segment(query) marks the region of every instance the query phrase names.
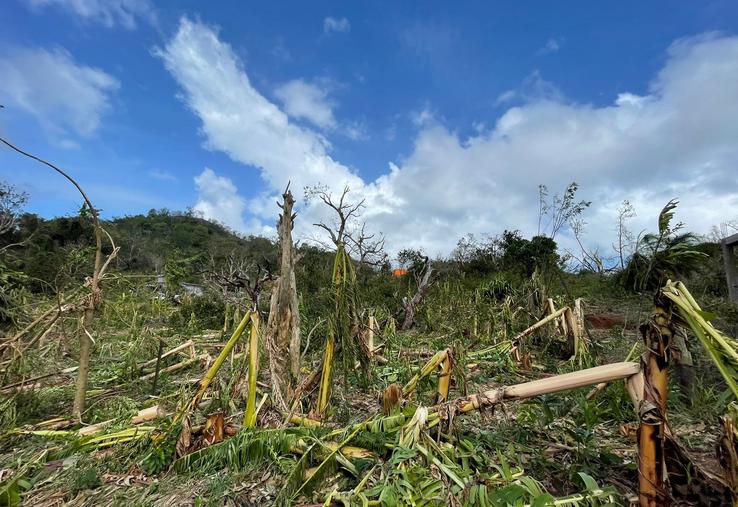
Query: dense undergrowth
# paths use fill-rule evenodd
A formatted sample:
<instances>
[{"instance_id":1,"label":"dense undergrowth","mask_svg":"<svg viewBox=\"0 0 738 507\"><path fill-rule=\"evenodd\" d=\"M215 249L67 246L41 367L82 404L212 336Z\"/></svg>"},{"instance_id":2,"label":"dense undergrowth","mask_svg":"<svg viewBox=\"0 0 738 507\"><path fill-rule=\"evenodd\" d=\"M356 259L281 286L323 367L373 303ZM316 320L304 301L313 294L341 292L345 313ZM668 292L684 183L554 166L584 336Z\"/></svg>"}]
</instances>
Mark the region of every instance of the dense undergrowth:
<instances>
[{"instance_id":1,"label":"dense undergrowth","mask_svg":"<svg viewBox=\"0 0 738 507\"><path fill-rule=\"evenodd\" d=\"M228 301L210 285L200 297L173 297L182 281L201 281L205 265L222 262L231 248L244 248L251 259L274 265L277 249L269 241L228 239L226 232L191 218L171 220L155 212L145 228L132 217L111 225L133 245L136 229L159 238L154 246L139 238L139 251L127 251L105 284L105 300L92 331L95 341L86 408L81 420L55 426L51 418L69 418L78 353L79 315L66 313L51 331L21 353L6 351L0 400L0 504L55 505L260 505L264 504L329 505L627 505L634 497L637 480L635 429L639 420L623 382L614 382L592 397L590 387L508 403L466 414L434 411L438 376L422 377L410 401L383 417L381 397L388 384L406 384L438 350L452 349L451 399L507 385L638 357L642 351L637 326L648 316L652 293L634 291L614 275L562 271L554 254L539 262L548 244L506 234L497 246L497 253L459 261L436 261L438 275L418 311L412 331L398 332L403 300L415 292L414 273L395 278L387 266L357 270L357 296L362 323L371 314L378 324L375 342L381 345L381 360L372 363L367 380L360 368L340 368L334 374L332 399L322 425L280 427L286 416L266 402L259 410L257 429L240 429L245 403L246 339L239 342L222 366L204 401L186 422L193 439L185 456L177 448L182 423L172 426L172 415L189 401L196 386L217 355L249 303ZM63 256L51 267L32 255L10 258L4 270L13 301L1 315L7 336L70 292L81 279L90 252L83 247L85 230L67 222L45 226L34 242ZM720 418L733 397L707 354L691 340L695 379L688 387L671 380L668 423L699 465L717 473L714 451ZM305 376L319 366L327 333L325 319L331 308L331 255L306 245L296 269L303 338L313 330L301 360ZM556 307L570 306L581 297L587 324L586 348L572 357L555 325L546 325L517 345L517 356L511 355L512 337L541 318L541 308L550 297ZM716 313L714 324L730 333L737 328L738 309L723 297L708 263L689 285L704 307ZM212 417L223 413L226 438L214 443L208 440ZM136 426L132 420L142 409L157 405L161 416ZM156 374L156 356L192 339L192 346L161 360ZM318 392L312 390L294 413L310 414ZM102 423L103 431L87 437L78 431ZM149 275L158 269L167 274L163 288ZM514 262L526 252L534 252L532 264ZM57 234L61 228L76 237L65 241ZM262 298L259 311L268 313L269 298ZM200 243L188 250L193 233ZM257 398L268 390L262 382ZM34 285L21 281L31 275Z\"/></svg>"},{"instance_id":2,"label":"dense undergrowth","mask_svg":"<svg viewBox=\"0 0 738 507\"><path fill-rule=\"evenodd\" d=\"M203 505L266 503L274 501L292 479L291 499L362 501L445 503L449 493L465 505L545 504L545 499L586 493L570 500L574 503L626 503L636 481L634 426L638 418L621 382L612 385L594 400L586 400L587 389L503 405L491 411L455 418L451 440L443 442L433 438L433 431L419 432L424 445L397 448L397 428L363 434L350 444L375 454L321 471L325 478L297 491L305 476L295 477L297 466L307 469L319 465L326 451L320 442L329 429L245 430L189 459L173 461L172 441L153 452L148 433L128 443L100 448L72 434L24 434L18 430L67 413L73 390L72 376L59 375L35 387L3 398L1 467L24 479L14 487L30 505L59 499L73 504L98 503L104 498L123 505L149 505L192 500ZM336 428L347 427L379 413L381 390L390 383L404 384L435 351L452 345L457 358L451 397L540 377L547 372L574 371L581 366L555 356L561 341L549 328L533 337L525 347L532 355L532 368L522 368L504 351L491 351L468 360L464 356L504 340L539 317L531 312L527 301L542 287L533 282L507 286L507 293L498 299L489 290L496 280L444 280L435 285L420 315L418 329L407 333L395 333L390 325L391 303L375 308L386 364L374 366L369 389L358 388L359 376L349 371L346 383L338 382L328 418ZM130 427L130 420L141 408L158 403L171 411L184 402L202 373L200 361L170 375L162 373L152 394L152 380L142 381L140 363L156 357L159 338L170 348L192 337L198 348L215 356L221 335L211 324L222 322L223 306L205 296L176 304L139 280L120 276L108 283L105 307L95 329L97 341L85 424L115 419L105 432L113 434ZM593 329L587 366L622 360L638 339L632 324L649 302L616 289L608 279L566 275L567 290L586 294L587 313L627 315L628 320L609 329ZM693 390L687 395L674 384L670 405L670 420L676 432L686 427L685 442L697 452L707 453L714 442L717 417L725 411L729 398L719 377L699 350L694 350L698 374ZM37 348L29 349L6 370L5 384L74 367L76 318L70 317ZM202 424L207 413L237 414L245 404L232 385L243 365L238 358L225 364L208 404L193 424ZM436 379L422 379L415 403L432 406ZM567 302L563 284L546 288L558 303ZM319 345L308 349L305 364L315 366L319 359ZM262 427L275 423L275 414L265 410L260 414ZM394 297L399 297L403 282L387 280L396 286ZM168 367L182 359L174 356L160 366ZM167 431L166 418L152 424ZM440 465L433 465L433 456L444 456ZM454 476L465 486L454 485Z\"/></svg>"}]
</instances>

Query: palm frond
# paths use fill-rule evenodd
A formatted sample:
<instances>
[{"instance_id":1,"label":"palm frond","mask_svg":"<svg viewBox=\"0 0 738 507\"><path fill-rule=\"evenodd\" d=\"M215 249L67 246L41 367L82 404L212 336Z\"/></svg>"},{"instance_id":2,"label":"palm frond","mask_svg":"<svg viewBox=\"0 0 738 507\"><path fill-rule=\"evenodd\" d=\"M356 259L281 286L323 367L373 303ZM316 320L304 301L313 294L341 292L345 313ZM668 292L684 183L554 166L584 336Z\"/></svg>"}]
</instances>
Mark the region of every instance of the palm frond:
<instances>
[{"instance_id":1,"label":"palm frond","mask_svg":"<svg viewBox=\"0 0 738 507\"><path fill-rule=\"evenodd\" d=\"M659 215L658 223L659 229L659 234L663 236L667 234L670 230L670 225L671 221L674 217L675 211L674 211L677 206L679 201L676 199L672 199L666 204L662 210Z\"/></svg>"},{"instance_id":2,"label":"palm frond","mask_svg":"<svg viewBox=\"0 0 738 507\"><path fill-rule=\"evenodd\" d=\"M682 282L673 282L669 280L660 292L674 304L674 309L677 317L694 332L715 364L736 398L738 398L738 340L727 336L714 328L710 321L715 316L707 312L703 311Z\"/></svg>"}]
</instances>

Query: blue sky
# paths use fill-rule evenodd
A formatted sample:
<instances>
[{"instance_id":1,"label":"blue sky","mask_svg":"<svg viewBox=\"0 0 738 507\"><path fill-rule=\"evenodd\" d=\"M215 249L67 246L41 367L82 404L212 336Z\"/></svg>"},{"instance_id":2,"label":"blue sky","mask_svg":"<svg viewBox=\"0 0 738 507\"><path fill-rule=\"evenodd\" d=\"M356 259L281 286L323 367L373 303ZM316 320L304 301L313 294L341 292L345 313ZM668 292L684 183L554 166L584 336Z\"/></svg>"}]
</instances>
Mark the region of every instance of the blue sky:
<instances>
[{"instance_id":1,"label":"blue sky","mask_svg":"<svg viewBox=\"0 0 738 507\"><path fill-rule=\"evenodd\" d=\"M0 21L0 133L11 141L70 170L107 216L142 213L152 208L193 208L244 233L272 234L275 212L274 198L289 179L297 187L322 183L336 193L347 183L356 199L367 198L366 224L387 234L388 247L419 246L432 254L448 253L462 234L495 234L510 228L536 233L538 183L558 192L571 180L581 183L580 195L594 203L585 216L587 243L607 251L612 241L616 207L629 198L638 213L631 226L636 231L651 226L660 207L672 196L683 200L679 218L699 232L738 217L738 10L736 2L470 2L462 5L445 2L312 2L270 3L121 0L9 0ZM80 201L54 174L1 148L0 176L30 193L28 209L46 216L74 213ZM301 202L297 234L308 238L315 233L310 224L325 217L325 210L313 202ZM571 233L562 234L562 244L571 243Z\"/></svg>"}]
</instances>

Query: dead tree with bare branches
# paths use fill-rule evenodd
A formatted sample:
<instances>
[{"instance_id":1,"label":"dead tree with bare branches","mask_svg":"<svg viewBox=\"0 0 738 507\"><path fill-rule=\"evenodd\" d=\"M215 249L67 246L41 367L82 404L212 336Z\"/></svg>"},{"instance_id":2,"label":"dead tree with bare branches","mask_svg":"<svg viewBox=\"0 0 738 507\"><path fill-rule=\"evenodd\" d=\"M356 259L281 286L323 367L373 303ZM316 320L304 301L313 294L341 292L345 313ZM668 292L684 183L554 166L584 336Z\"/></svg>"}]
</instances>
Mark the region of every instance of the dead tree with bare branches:
<instances>
[{"instance_id":1,"label":"dead tree with bare branches","mask_svg":"<svg viewBox=\"0 0 738 507\"><path fill-rule=\"evenodd\" d=\"M362 222L360 226L354 231L346 234L346 238L349 254L357 259L359 266L366 266L374 268L378 267L385 263L388 257L384 250L385 238L380 232L379 236L373 233L371 234L366 232L366 223Z\"/></svg>"},{"instance_id":2,"label":"dead tree with bare branches","mask_svg":"<svg viewBox=\"0 0 738 507\"><path fill-rule=\"evenodd\" d=\"M411 299L403 298L403 306L405 315L401 330L406 331L412 328L415 324L415 318L417 309L425 297L433 281L432 279L433 269L430 259L426 256L422 256L422 262L421 266L414 274L417 285L417 291Z\"/></svg>"},{"instance_id":3,"label":"dead tree with bare branches","mask_svg":"<svg viewBox=\"0 0 738 507\"><path fill-rule=\"evenodd\" d=\"M224 318L224 332L226 332L231 315L231 308L237 312L258 309L260 303L261 295L266 284L274 279L274 277L268 262L255 262L244 257L234 250L226 256L225 261L217 262L212 256L202 273L206 284L221 293L226 307Z\"/></svg>"},{"instance_id":4,"label":"dead tree with bare branches","mask_svg":"<svg viewBox=\"0 0 738 507\"><path fill-rule=\"evenodd\" d=\"M331 241L336 247L341 246L346 248L349 241L347 237L355 226L359 218L364 207L365 200L363 199L356 203L350 203L348 197L350 190L349 186L345 186L337 202L334 199L331 193L324 187L316 186L305 190L306 198L317 197L325 204L335 212L335 218L333 224L327 224L323 222L314 223L313 225L322 229L328 233Z\"/></svg>"},{"instance_id":5,"label":"dead tree with bare branches","mask_svg":"<svg viewBox=\"0 0 738 507\"><path fill-rule=\"evenodd\" d=\"M351 189L346 185L337 199L324 187L306 188L306 198L317 197L333 211L333 222L320 222L313 224L326 232L335 249L335 256L332 280L334 292L335 312L328 320L328 335L322 369L321 385L318 404L318 412L322 413L328 403L332 371L333 353L339 354L342 359L344 374L344 388L346 383L346 372L355 365L357 360L361 366L364 380L369 377L370 352L364 338L365 328L361 325L357 300L357 284L355 266L357 256L361 265L380 265L386 259L383 252L384 238L366 232L366 227L360 220L365 201L352 202L349 195Z\"/></svg>"},{"instance_id":6,"label":"dead tree with bare branches","mask_svg":"<svg viewBox=\"0 0 738 507\"><path fill-rule=\"evenodd\" d=\"M350 189L347 185L336 202L331 193L324 187L317 186L305 189L306 198L317 197L336 213L332 223L319 222L312 224L326 231L335 248L342 246L360 266L377 267L382 265L388 257L384 249L385 243L384 235L380 233L369 233L366 226L366 222L361 220L362 213L365 207L365 198L356 203L351 203L349 199Z\"/></svg>"}]
</instances>

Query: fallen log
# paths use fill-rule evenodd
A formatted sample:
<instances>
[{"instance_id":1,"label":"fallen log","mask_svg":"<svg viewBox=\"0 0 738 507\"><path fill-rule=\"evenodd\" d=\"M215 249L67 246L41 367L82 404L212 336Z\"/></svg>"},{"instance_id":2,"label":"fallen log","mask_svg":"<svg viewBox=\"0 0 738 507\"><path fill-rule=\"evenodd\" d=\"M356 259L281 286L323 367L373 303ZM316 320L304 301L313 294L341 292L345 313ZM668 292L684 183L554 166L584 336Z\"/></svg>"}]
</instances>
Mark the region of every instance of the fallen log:
<instances>
[{"instance_id":1,"label":"fallen log","mask_svg":"<svg viewBox=\"0 0 738 507\"><path fill-rule=\"evenodd\" d=\"M466 412L495 405L505 401L510 401L529 398L538 396L616 380L625 379L637 374L642 370L640 364L631 362L621 362L587 369L528 382L494 389L455 400L449 403L458 407L460 412Z\"/></svg>"},{"instance_id":2,"label":"fallen log","mask_svg":"<svg viewBox=\"0 0 738 507\"><path fill-rule=\"evenodd\" d=\"M491 407L506 401L515 401L611 381L628 379L641 373L641 364L632 362L620 362L591 368L538 380L507 386L503 386L476 394L460 398L428 408L427 427L432 428L440 423L443 415L455 411L459 413L464 413ZM343 428L333 432L328 436L333 436L358 429L363 429L371 431L389 431L400 428L408 416L401 414L396 414L388 416L380 417L374 416L367 420L347 428ZM632 387L637 386L638 378L631 382Z\"/></svg>"}]
</instances>

